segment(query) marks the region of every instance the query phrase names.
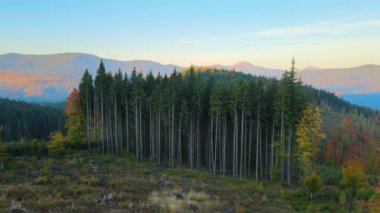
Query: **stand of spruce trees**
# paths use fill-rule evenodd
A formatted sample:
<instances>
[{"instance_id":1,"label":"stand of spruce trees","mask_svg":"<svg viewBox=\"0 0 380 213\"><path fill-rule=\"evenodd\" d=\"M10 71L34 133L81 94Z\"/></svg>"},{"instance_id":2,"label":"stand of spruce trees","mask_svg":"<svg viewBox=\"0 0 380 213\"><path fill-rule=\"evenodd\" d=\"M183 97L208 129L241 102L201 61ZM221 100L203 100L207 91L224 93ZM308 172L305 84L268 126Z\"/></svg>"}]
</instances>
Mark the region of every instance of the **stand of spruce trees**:
<instances>
[{"instance_id":1,"label":"stand of spruce trees","mask_svg":"<svg viewBox=\"0 0 380 213\"><path fill-rule=\"evenodd\" d=\"M313 103L329 110L345 113L355 111L370 117L374 112L368 109L354 106L342 100L331 93L304 85L297 77L293 59L291 68L284 73L281 80L259 77L231 71L191 67L178 73L174 70L170 76L153 76L151 72L145 76L134 69L130 75L122 74L120 70L114 74L106 71L103 62L101 62L94 80L86 69L79 87L79 91L83 101L82 107L85 114L86 143L89 149L94 149L104 153L118 155L125 154L134 156L140 161L147 160L173 167L185 165L192 169L205 170L220 175L230 174L235 177L251 177L257 180L276 180L288 184L299 179L300 165L297 153L299 149L296 144L295 132L297 123L307 103Z\"/></svg>"},{"instance_id":2,"label":"stand of spruce trees","mask_svg":"<svg viewBox=\"0 0 380 213\"><path fill-rule=\"evenodd\" d=\"M18 101L0 98L0 142L4 141L5 142L36 139L47 140L51 132L64 130L65 117L63 110L41 105L28 103L22 101Z\"/></svg>"}]
</instances>

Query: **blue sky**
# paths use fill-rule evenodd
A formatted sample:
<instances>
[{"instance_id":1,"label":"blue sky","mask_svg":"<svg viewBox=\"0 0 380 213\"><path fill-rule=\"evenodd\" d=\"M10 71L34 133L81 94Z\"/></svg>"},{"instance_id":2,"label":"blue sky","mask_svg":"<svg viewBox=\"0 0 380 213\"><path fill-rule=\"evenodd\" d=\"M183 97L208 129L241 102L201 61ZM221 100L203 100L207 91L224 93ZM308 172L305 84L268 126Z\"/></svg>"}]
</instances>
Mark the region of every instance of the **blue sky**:
<instances>
[{"instance_id":1,"label":"blue sky","mask_svg":"<svg viewBox=\"0 0 380 213\"><path fill-rule=\"evenodd\" d=\"M307 66L326 67L347 67L365 64L380 64L380 0L319 0L257 1L171 0L123 0L92 1L88 0L0 0L0 54L11 52L43 54L66 52L81 52L94 54L103 57L123 60L146 59L185 66L190 65L231 64L244 60L257 65L283 69L289 66L290 59L294 56L300 69Z\"/></svg>"}]
</instances>

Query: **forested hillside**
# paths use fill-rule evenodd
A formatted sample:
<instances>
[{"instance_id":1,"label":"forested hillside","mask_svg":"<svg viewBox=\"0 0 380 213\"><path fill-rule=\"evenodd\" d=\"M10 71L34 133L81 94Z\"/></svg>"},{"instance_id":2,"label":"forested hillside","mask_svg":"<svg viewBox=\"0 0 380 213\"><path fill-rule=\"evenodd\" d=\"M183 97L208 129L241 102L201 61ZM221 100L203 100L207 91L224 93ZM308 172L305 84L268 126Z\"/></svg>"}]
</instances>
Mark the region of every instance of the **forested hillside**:
<instances>
[{"instance_id":1,"label":"forested hillside","mask_svg":"<svg viewBox=\"0 0 380 213\"><path fill-rule=\"evenodd\" d=\"M71 211L87 212L96 209L101 212L122 211L199 212L380 212L380 187L378 183L380 159L380 117L377 111L349 104L331 93L304 85L295 72L294 60L290 69L286 71L280 80L254 76L238 72L206 67L191 67L180 72L175 71L170 75L144 75L134 70L128 75L118 72L107 71L102 62L93 78L86 70L77 89L73 89L67 101L65 112L65 131L55 131L62 128L63 112L50 107L6 100L0 102L2 116L8 119L1 132L19 132L13 138L27 138L21 142L0 143L0 182L4 184L4 190L0 190L0 211L26 212ZM49 136L49 141L26 139ZM26 136L35 130L39 135Z\"/></svg>"},{"instance_id":2,"label":"forested hillside","mask_svg":"<svg viewBox=\"0 0 380 213\"><path fill-rule=\"evenodd\" d=\"M258 77L241 73L211 68L197 68L191 67L178 73L174 70L170 76L143 75L134 70L130 76L124 75L120 71L113 75L101 63L94 78L86 71L79 86L79 90L74 90L69 98L67 112L68 118L67 125L69 141L84 141L89 149L95 149L105 153L119 155L125 154L134 156L139 160L148 160L174 167L186 164L190 169L206 170L216 174L224 175L229 174L235 177L251 177L257 180L273 180L289 184L294 183L309 175L311 170L315 170L315 162L325 158L330 162L323 149L330 149L332 145L341 147L339 156L353 148L355 144L364 144L377 135L374 126L374 118L378 116L378 112L365 108L352 105L328 92L303 85L302 81L296 76L294 60L291 69L285 72L281 80ZM324 126L319 107L323 114L337 114L347 119L360 116L373 131L368 131L368 138L350 143L347 139L344 145L330 137L325 140ZM336 120L336 127L328 130L333 131L347 131L340 125L349 125ZM350 161L335 160L335 166L340 166ZM367 131L363 126L359 126L357 131Z\"/></svg>"},{"instance_id":3,"label":"forested hillside","mask_svg":"<svg viewBox=\"0 0 380 213\"><path fill-rule=\"evenodd\" d=\"M63 110L60 110L45 106L41 106L36 104L30 104L25 102L15 101L7 99L0 99L0 140L7 141L15 141L21 139L21 138L26 140L35 139L48 139L48 137L52 131L63 130L64 126L64 115Z\"/></svg>"}]
</instances>

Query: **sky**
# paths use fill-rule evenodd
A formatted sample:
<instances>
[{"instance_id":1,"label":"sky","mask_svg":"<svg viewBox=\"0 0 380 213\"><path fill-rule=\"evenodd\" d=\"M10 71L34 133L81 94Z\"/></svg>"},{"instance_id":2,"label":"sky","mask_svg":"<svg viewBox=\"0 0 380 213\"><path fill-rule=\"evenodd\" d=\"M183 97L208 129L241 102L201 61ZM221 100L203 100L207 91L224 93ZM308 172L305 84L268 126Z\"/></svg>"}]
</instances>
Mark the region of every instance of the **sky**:
<instances>
[{"instance_id":1,"label":"sky","mask_svg":"<svg viewBox=\"0 0 380 213\"><path fill-rule=\"evenodd\" d=\"M124 60L140 59L157 61L166 64L175 64L179 66L220 64L229 65L242 61L265 67L287 69L293 56L299 68L311 66L323 68L351 67L366 64L380 64L380 0L374 0L264 0L257 1L229 0L85 0L0 0L0 54L12 52L28 54L46 54L68 52L79 52L93 54L105 58Z\"/></svg>"}]
</instances>

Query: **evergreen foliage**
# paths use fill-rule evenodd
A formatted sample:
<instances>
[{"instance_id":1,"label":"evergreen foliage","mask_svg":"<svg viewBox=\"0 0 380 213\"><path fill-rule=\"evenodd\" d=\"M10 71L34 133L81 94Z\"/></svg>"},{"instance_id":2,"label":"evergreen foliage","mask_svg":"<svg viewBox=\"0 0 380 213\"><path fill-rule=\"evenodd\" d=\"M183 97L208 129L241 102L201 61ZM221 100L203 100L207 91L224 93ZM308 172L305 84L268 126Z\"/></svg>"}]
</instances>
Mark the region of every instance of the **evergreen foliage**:
<instances>
[{"instance_id":1,"label":"evergreen foliage","mask_svg":"<svg viewBox=\"0 0 380 213\"><path fill-rule=\"evenodd\" d=\"M224 175L229 174L235 177L253 177L257 180L273 180L289 184L300 179L301 164L298 155L299 145L296 132L298 123L306 106L313 104L332 112L355 113L368 117L375 116L377 112L349 104L331 93L304 85L297 76L294 59L289 70L285 72L281 80L249 75L237 72L204 67L190 67L178 73L174 70L170 76L154 76L150 73L145 76L135 69L128 75L124 75L119 71L114 74L106 71L103 62L100 63L94 82L86 69L79 87L79 95L83 101L81 105L85 119L85 136L88 148L109 154L120 155L124 153L135 156L140 161L147 160L173 167L186 164L190 169L206 170L216 174ZM312 108L313 116L319 117L318 110ZM313 142L317 139L312 135Z\"/></svg>"},{"instance_id":2,"label":"evergreen foliage","mask_svg":"<svg viewBox=\"0 0 380 213\"><path fill-rule=\"evenodd\" d=\"M46 106L37 105L24 102L5 99L0 99L0 126L3 126L3 129L0 135L0 139L4 142L15 141L22 139L26 140L37 139L48 139L51 132L64 129L64 124L65 120L63 111L61 110Z\"/></svg>"}]
</instances>

